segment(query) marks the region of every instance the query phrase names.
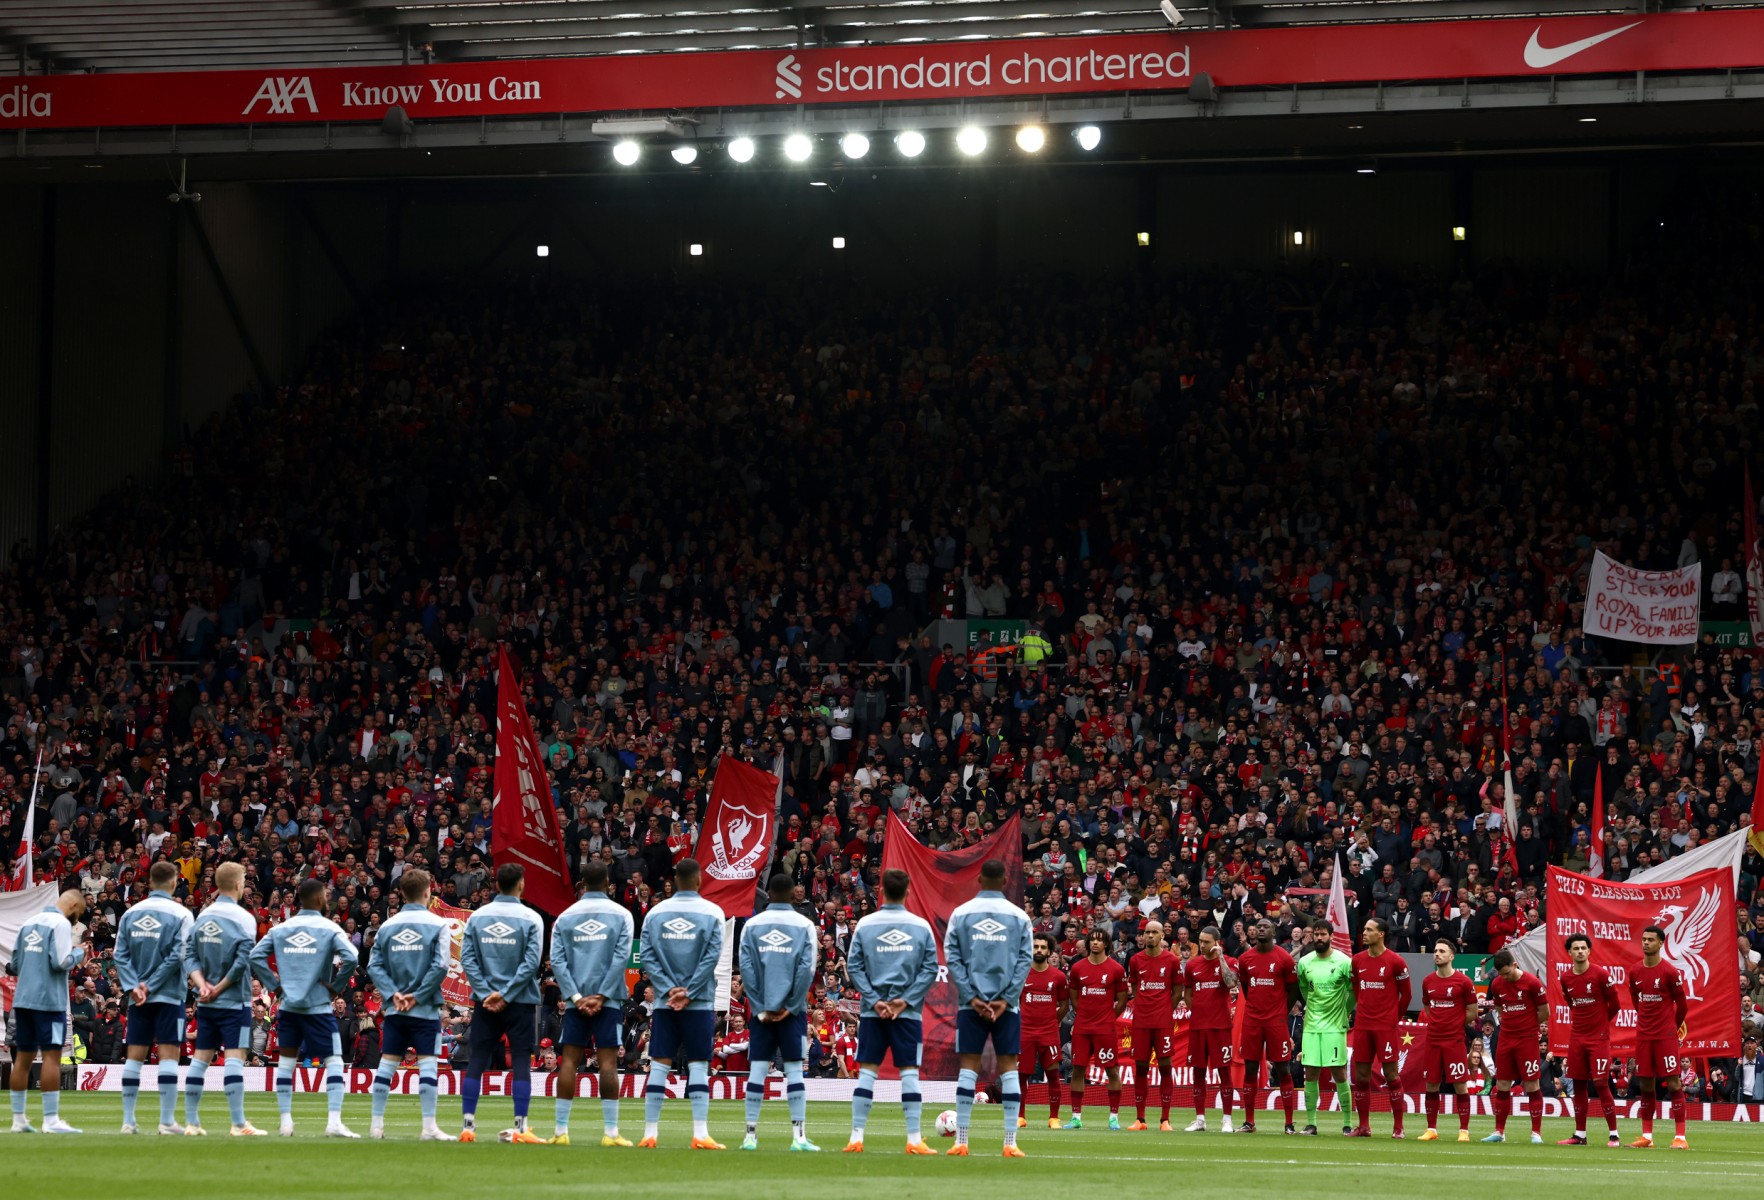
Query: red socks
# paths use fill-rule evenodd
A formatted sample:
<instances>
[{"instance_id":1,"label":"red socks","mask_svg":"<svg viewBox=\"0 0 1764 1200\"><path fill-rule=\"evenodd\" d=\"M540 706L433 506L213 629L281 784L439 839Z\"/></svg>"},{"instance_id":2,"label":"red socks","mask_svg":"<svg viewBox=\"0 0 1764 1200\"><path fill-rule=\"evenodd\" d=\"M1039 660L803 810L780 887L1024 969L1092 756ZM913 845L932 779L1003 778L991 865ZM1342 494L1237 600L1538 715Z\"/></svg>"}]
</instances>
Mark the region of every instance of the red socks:
<instances>
[{"instance_id":1,"label":"red socks","mask_svg":"<svg viewBox=\"0 0 1764 1200\"><path fill-rule=\"evenodd\" d=\"M1543 1108L1541 1091L1537 1093L1527 1093L1527 1100L1530 1118L1531 1132L1536 1135L1541 1135Z\"/></svg>"},{"instance_id":2,"label":"red socks","mask_svg":"<svg viewBox=\"0 0 1764 1200\"><path fill-rule=\"evenodd\" d=\"M1603 1106L1609 1133L1614 1135L1617 1131L1617 1117L1616 1102L1608 1078L1599 1080L1596 1085L1598 1095Z\"/></svg>"},{"instance_id":3,"label":"red socks","mask_svg":"<svg viewBox=\"0 0 1764 1200\"><path fill-rule=\"evenodd\" d=\"M1358 1128L1362 1130L1369 1130L1370 1118L1370 1085L1363 1085L1355 1084L1350 1087L1354 1107L1358 1118Z\"/></svg>"},{"instance_id":4,"label":"red socks","mask_svg":"<svg viewBox=\"0 0 1764 1200\"><path fill-rule=\"evenodd\" d=\"M1174 1071L1165 1065L1160 1067L1160 1080L1159 1084L1160 1092L1161 1118L1162 1122L1168 1122L1172 1106L1174 1086L1172 1076Z\"/></svg>"},{"instance_id":5,"label":"red socks","mask_svg":"<svg viewBox=\"0 0 1764 1200\"><path fill-rule=\"evenodd\" d=\"M1657 1096L1651 1093L1644 1093L1641 1098L1640 1107L1640 1117L1641 1133L1645 1136L1651 1136L1653 1131L1653 1124L1657 1109Z\"/></svg>"},{"instance_id":6,"label":"red socks","mask_svg":"<svg viewBox=\"0 0 1764 1200\"><path fill-rule=\"evenodd\" d=\"M1509 1091L1497 1090L1492 1097L1492 1104L1494 1112L1496 1125L1496 1132L1504 1134L1508 1118L1512 1108L1512 1097Z\"/></svg>"},{"instance_id":7,"label":"red socks","mask_svg":"<svg viewBox=\"0 0 1764 1200\"><path fill-rule=\"evenodd\" d=\"M1467 1132L1470 1126L1471 1110L1471 1102L1468 1095L1457 1095L1454 1102L1458 1117L1461 1131Z\"/></svg>"},{"instance_id":8,"label":"red socks","mask_svg":"<svg viewBox=\"0 0 1764 1200\"><path fill-rule=\"evenodd\" d=\"M1074 1087L1071 1092L1071 1107L1074 1116L1081 1116L1083 1110L1084 1090L1082 1087Z\"/></svg>"},{"instance_id":9,"label":"red socks","mask_svg":"<svg viewBox=\"0 0 1764 1200\"><path fill-rule=\"evenodd\" d=\"M1045 1071L1050 1107L1050 1118L1057 1119L1060 1113L1061 1103L1060 1080L1056 1070Z\"/></svg>"},{"instance_id":10,"label":"red socks","mask_svg":"<svg viewBox=\"0 0 1764 1200\"><path fill-rule=\"evenodd\" d=\"M1145 1063L1138 1063L1135 1068L1135 1098L1138 1121L1143 1123L1145 1119L1149 1081L1147 1077L1149 1066Z\"/></svg>"},{"instance_id":11,"label":"red socks","mask_svg":"<svg viewBox=\"0 0 1764 1200\"><path fill-rule=\"evenodd\" d=\"M1296 1090L1290 1078L1286 1077L1280 1083L1281 1101L1285 1116L1285 1124L1290 1125L1295 1124L1296 1106Z\"/></svg>"},{"instance_id":12,"label":"red socks","mask_svg":"<svg viewBox=\"0 0 1764 1200\"><path fill-rule=\"evenodd\" d=\"M1121 1096L1121 1091L1117 1088L1109 1091L1109 1097L1110 1111L1111 1115L1117 1115L1119 1111Z\"/></svg>"},{"instance_id":13,"label":"red socks","mask_svg":"<svg viewBox=\"0 0 1764 1200\"><path fill-rule=\"evenodd\" d=\"M1425 1106L1427 1126L1428 1130L1436 1130L1441 1106L1441 1096L1436 1090L1429 1089L1425 1096Z\"/></svg>"},{"instance_id":14,"label":"red socks","mask_svg":"<svg viewBox=\"0 0 1764 1200\"><path fill-rule=\"evenodd\" d=\"M1683 1092L1679 1091L1672 1096L1671 1103L1671 1113L1674 1121L1676 1136L1683 1137L1686 1133L1687 1103Z\"/></svg>"}]
</instances>

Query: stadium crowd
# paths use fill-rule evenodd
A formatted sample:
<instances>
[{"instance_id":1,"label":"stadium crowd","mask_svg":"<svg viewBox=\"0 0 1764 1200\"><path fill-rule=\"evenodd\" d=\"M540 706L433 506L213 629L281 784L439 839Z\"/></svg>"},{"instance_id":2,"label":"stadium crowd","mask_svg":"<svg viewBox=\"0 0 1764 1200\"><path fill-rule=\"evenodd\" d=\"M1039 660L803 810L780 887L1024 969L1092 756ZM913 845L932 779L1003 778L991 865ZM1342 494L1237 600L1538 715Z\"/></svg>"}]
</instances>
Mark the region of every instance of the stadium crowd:
<instances>
[{"instance_id":1,"label":"stadium crowd","mask_svg":"<svg viewBox=\"0 0 1764 1200\"><path fill-rule=\"evenodd\" d=\"M1355 914L1385 917L1395 949L1424 952L1442 931L1470 954L1491 953L1540 922L1545 865L1585 868L1594 787L1603 786L1614 879L1739 827L1760 765L1764 678L1749 653L1705 639L1665 674L1580 634L1580 599L1594 546L1643 568L1701 561L1712 617L1741 618L1741 467L1758 429L1764 349L1754 309L1700 269L1730 215L1704 227L1709 245L1658 244L1617 285L1575 285L1498 269L1472 275L1189 276L1139 288L1038 280L930 302L812 287L784 296L698 285L641 296L527 283L457 302L419 291L324 341L299 379L273 397L247 395L195 435L161 485L126 488L38 554L15 552L0 579L0 845L15 846L39 749L47 751L35 825L36 876L81 881L95 954L74 993L73 1024L95 1062L119 1055L121 995L103 953L157 858L175 861L192 908L211 897L216 865L241 860L261 930L290 914L302 879L331 882L336 916L366 953L409 867L433 872L440 900L470 908L489 900L495 646L507 642L518 660L575 868L600 858L639 925L693 845L717 756L732 753L784 774L779 863L823 933L815 1052L820 1071L849 1071L854 998L839 967L854 922L874 905L887 810L932 846L966 845L1020 812L1031 916L1070 962L1094 927L1125 957L1145 920L1164 920L1178 945L1215 923L1234 953L1261 913L1296 947L1322 898L1339 852ZM1044 638L1046 653L1001 656L932 636L937 619L1017 619ZM1763 1000L1760 862L1748 855L1739 896L1747 1020ZM364 979L337 1003L358 1061L377 1058L378 1000ZM1502 745L1509 740L1522 817L1515 831L1502 820ZM647 999L631 1004L626 1063L642 1062ZM740 1071L741 1030L731 1024L719 1060ZM260 998L256 1050L273 1034Z\"/></svg>"}]
</instances>

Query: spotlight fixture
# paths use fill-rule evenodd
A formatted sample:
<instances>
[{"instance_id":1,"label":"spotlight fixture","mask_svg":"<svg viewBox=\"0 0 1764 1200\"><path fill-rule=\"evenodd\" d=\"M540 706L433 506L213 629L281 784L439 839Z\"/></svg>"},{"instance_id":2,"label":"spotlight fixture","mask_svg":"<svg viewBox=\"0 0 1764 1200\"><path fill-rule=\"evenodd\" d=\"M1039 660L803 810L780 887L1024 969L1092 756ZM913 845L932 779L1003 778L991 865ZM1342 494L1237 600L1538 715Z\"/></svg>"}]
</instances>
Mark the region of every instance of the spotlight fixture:
<instances>
[{"instance_id":1,"label":"spotlight fixture","mask_svg":"<svg viewBox=\"0 0 1764 1200\"><path fill-rule=\"evenodd\" d=\"M641 147L639 143L629 140L617 142L613 149L613 157L619 165L628 167L636 164L641 154Z\"/></svg>"},{"instance_id":2,"label":"spotlight fixture","mask_svg":"<svg viewBox=\"0 0 1764 1200\"><path fill-rule=\"evenodd\" d=\"M812 140L806 135L801 133L795 133L787 137L784 143L784 153L790 161L798 163L804 162L811 156L813 148Z\"/></svg>"},{"instance_id":3,"label":"spotlight fixture","mask_svg":"<svg viewBox=\"0 0 1764 1200\"><path fill-rule=\"evenodd\" d=\"M1173 27L1180 26L1184 21L1181 13L1172 0L1160 0L1160 10L1169 24Z\"/></svg>"},{"instance_id":4,"label":"spotlight fixture","mask_svg":"<svg viewBox=\"0 0 1764 1200\"><path fill-rule=\"evenodd\" d=\"M1099 127L1094 125L1084 125L1074 130L1073 134L1081 149L1087 152L1095 150L1099 146L1101 139L1101 131Z\"/></svg>"},{"instance_id":5,"label":"spotlight fixture","mask_svg":"<svg viewBox=\"0 0 1764 1200\"><path fill-rule=\"evenodd\" d=\"M841 140L840 145L842 154L849 159L861 159L866 155L870 147L870 140L866 135L860 132L847 133Z\"/></svg>"},{"instance_id":6,"label":"spotlight fixture","mask_svg":"<svg viewBox=\"0 0 1764 1200\"><path fill-rule=\"evenodd\" d=\"M897 148L902 155L908 158L916 158L926 149L926 140L922 133L910 130L901 133L895 138Z\"/></svg>"},{"instance_id":7,"label":"spotlight fixture","mask_svg":"<svg viewBox=\"0 0 1764 1200\"><path fill-rule=\"evenodd\" d=\"M1046 142L1046 133L1040 126L1024 126L1017 131L1015 137L1016 144L1023 152L1033 154L1042 150Z\"/></svg>"},{"instance_id":8,"label":"spotlight fixture","mask_svg":"<svg viewBox=\"0 0 1764 1200\"><path fill-rule=\"evenodd\" d=\"M693 257L699 257L703 255L703 245L698 243L691 243L688 249L689 255Z\"/></svg>"},{"instance_id":9,"label":"spotlight fixture","mask_svg":"<svg viewBox=\"0 0 1764 1200\"><path fill-rule=\"evenodd\" d=\"M966 126L959 131L956 138L957 148L965 155L971 157L979 155L986 149L988 141L986 131L976 126Z\"/></svg>"},{"instance_id":10,"label":"spotlight fixture","mask_svg":"<svg viewBox=\"0 0 1764 1200\"><path fill-rule=\"evenodd\" d=\"M683 166L691 165L696 161L698 154L696 147L691 145L682 145L674 148L669 152L675 162Z\"/></svg>"},{"instance_id":11,"label":"spotlight fixture","mask_svg":"<svg viewBox=\"0 0 1764 1200\"><path fill-rule=\"evenodd\" d=\"M842 236L835 235L832 239L832 248L836 250L843 250L846 245L846 239Z\"/></svg>"},{"instance_id":12,"label":"spotlight fixture","mask_svg":"<svg viewBox=\"0 0 1764 1200\"><path fill-rule=\"evenodd\" d=\"M746 163L754 157L755 151L755 144L751 138L739 137L730 142L727 147L728 156L738 163Z\"/></svg>"},{"instance_id":13,"label":"spotlight fixture","mask_svg":"<svg viewBox=\"0 0 1764 1200\"><path fill-rule=\"evenodd\" d=\"M549 257L549 246L544 244L536 245L536 256L542 258Z\"/></svg>"}]
</instances>

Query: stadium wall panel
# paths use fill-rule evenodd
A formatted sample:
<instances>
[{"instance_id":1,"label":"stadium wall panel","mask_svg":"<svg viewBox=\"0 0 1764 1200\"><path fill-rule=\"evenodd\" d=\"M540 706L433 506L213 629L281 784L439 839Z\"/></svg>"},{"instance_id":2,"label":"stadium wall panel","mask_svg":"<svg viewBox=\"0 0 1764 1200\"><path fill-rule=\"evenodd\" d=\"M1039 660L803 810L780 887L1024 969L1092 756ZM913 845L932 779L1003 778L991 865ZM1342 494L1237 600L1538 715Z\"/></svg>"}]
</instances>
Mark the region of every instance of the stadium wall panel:
<instances>
[{"instance_id":1,"label":"stadium wall panel","mask_svg":"<svg viewBox=\"0 0 1764 1200\"><path fill-rule=\"evenodd\" d=\"M43 191L41 187L0 188L0 226L12 234L0 240L0 464L0 571L13 547L35 537L39 468L36 443L39 396L40 273Z\"/></svg>"}]
</instances>

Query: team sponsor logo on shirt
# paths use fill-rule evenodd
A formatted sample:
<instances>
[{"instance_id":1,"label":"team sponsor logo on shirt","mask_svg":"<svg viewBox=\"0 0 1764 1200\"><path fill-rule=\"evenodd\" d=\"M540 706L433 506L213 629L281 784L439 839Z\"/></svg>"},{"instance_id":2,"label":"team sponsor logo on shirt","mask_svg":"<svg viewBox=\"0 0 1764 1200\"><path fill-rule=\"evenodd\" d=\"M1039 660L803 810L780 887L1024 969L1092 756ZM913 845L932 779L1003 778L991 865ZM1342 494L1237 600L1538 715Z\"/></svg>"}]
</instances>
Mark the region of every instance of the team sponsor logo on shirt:
<instances>
[{"instance_id":1,"label":"team sponsor logo on shirt","mask_svg":"<svg viewBox=\"0 0 1764 1200\"><path fill-rule=\"evenodd\" d=\"M912 949L914 940L911 934L899 929L891 929L878 936L876 949L879 953L902 952Z\"/></svg>"},{"instance_id":2,"label":"team sponsor logo on shirt","mask_svg":"<svg viewBox=\"0 0 1764 1200\"><path fill-rule=\"evenodd\" d=\"M408 951L416 949L423 940L422 935L413 929L407 928L394 935L390 940L394 945L394 949Z\"/></svg>"},{"instance_id":3,"label":"team sponsor logo on shirt","mask_svg":"<svg viewBox=\"0 0 1764 1200\"><path fill-rule=\"evenodd\" d=\"M1004 936L1007 926L991 918L986 918L977 923L973 928L975 941L1002 942L1008 939Z\"/></svg>"},{"instance_id":4,"label":"team sponsor logo on shirt","mask_svg":"<svg viewBox=\"0 0 1764 1200\"><path fill-rule=\"evenodd\" d=\"M317 953L316 947L318 940L304 930L300 930L286 940L282 948L282 953L287 953L307 955Z\"/></svg>"},{"instance_id":5,"label":"team sponsor logo on shirt","mask_svg":"<svg viewBox=\"0 0 1764 1200\"><path fill-rule=\"evenodd\" d=\"M219 941L223 932L221 925L217 922L211 919L198 928L198 932L203 941Z\"/></svg>"},{"instance_id":6,"label":"team sponsor logo on shirt","mask_svg":"<svg viewBox=\"0 0 1764 1200\"><path fill-rule=\"evenodd\" d=\"M677 917L662 923L663 932L662 937L666 940L697 940L699 933L697 927L690 921L682 917Z\"/></svg>"},{"instance_id":7,"label":"team sponsor logo on shirt","mask_svg":"<svg viewBox=\"0 0 1764 1200\"><path fill-rule=\"evenodd\" d=\"M22 944L27 951L41 951L41 945L44 939L41 933L35 928L23 935Z\"/></svg>"},{"instance_id":8,"label":"team sponsor logo on shirt","mask_svg":"<svg viewBox=\"0 0 1764 1200\"><path fill-rule=\"evenodd\" d=\"M783 953L788 952L794 947L794 941L789 935L777 930L773 930L759 936L758 940L761 944L761 953Z\"/></svg>"},{"instance_id":9,"label":"team sponsor logo on shirt","mask_svg":"<svg viewBox=\"0 0 1764 1200\"><path fill-rule=\"evenodd\" d=\"M499 920L483 928L480 940L488 944L501 945L517 945L519 940L511 936L517 931L513 927Z\"/></svg>"},{"instance_id":10,"label":"team sponsor logo on shirt","mask_svg":"<svg viewBox=\"0 0 1764 1200\"><path fill-rule=\"evenodd\" d=\"M162 927L162 922L150 915L144 915L133 923L131 927L131 935L158 938Z\"/></svg>"},{"instance_id":11,"label":"team sponsor logo on shirt","mask_svg":"<svg viewBox=\"0 0 1764 1200\"><path fill-rule=\"evenodd\" d=\"M573 935L573 940L577 942L597 942L606 940L609 926L597 919L590 918L577 927Z\"/></svg>"}]
</instances>

